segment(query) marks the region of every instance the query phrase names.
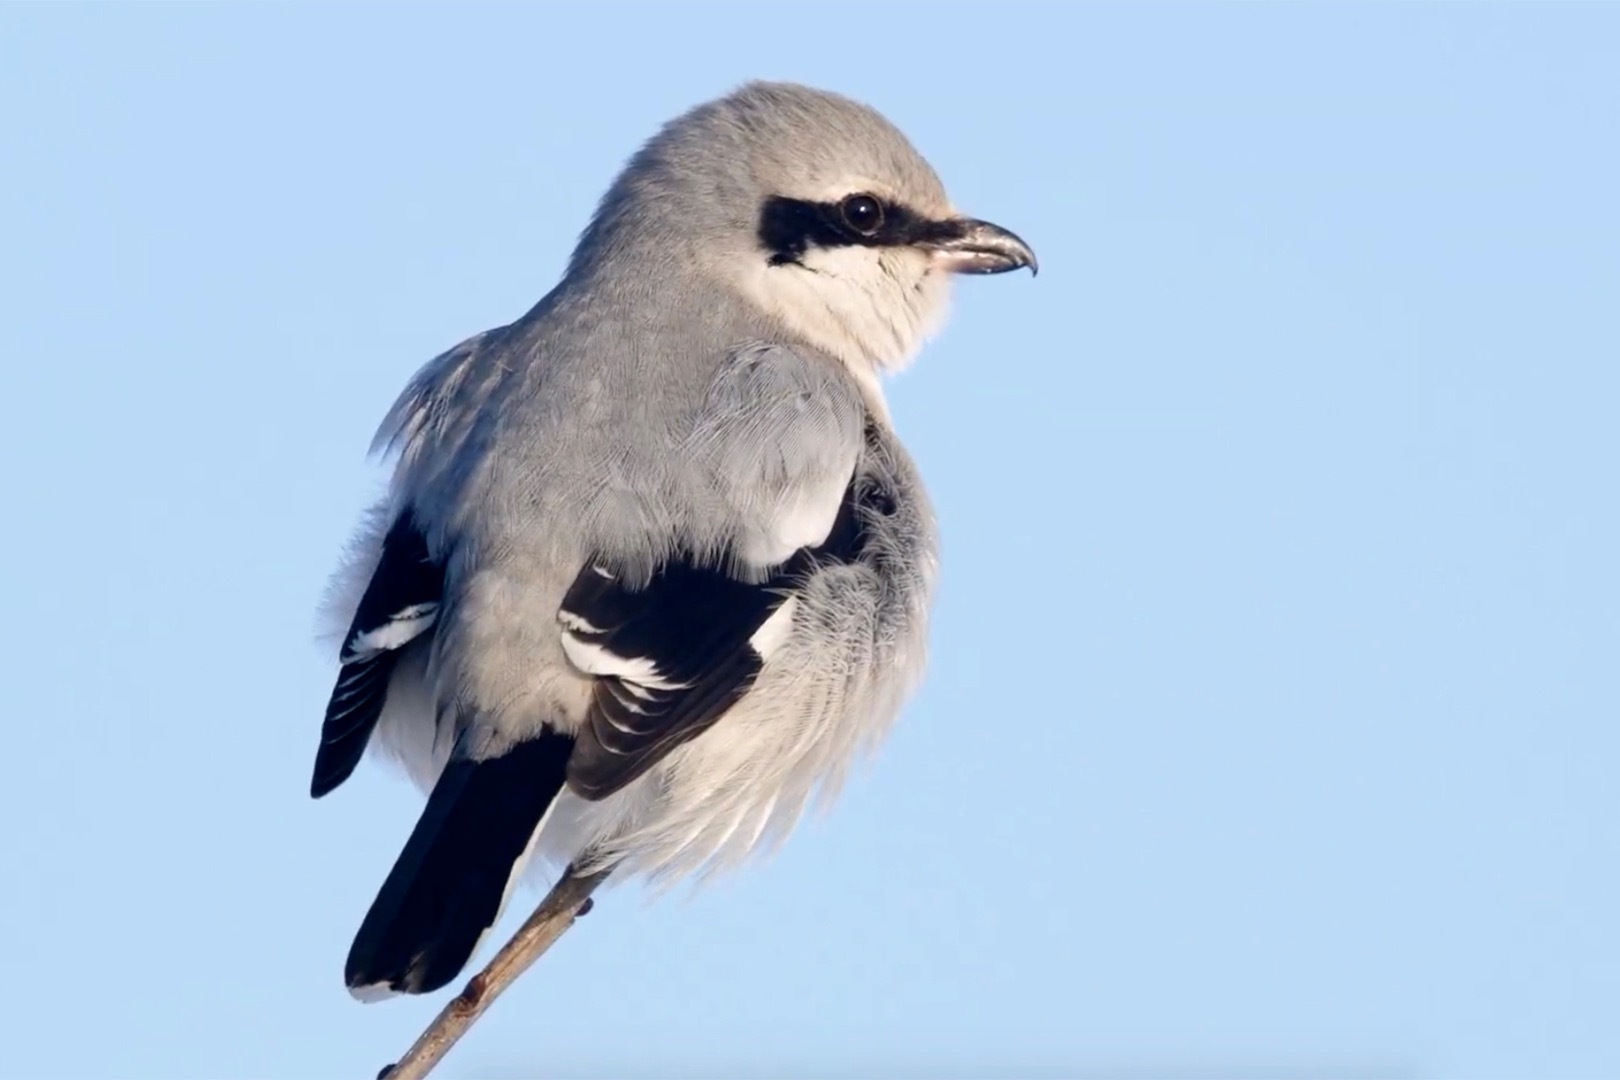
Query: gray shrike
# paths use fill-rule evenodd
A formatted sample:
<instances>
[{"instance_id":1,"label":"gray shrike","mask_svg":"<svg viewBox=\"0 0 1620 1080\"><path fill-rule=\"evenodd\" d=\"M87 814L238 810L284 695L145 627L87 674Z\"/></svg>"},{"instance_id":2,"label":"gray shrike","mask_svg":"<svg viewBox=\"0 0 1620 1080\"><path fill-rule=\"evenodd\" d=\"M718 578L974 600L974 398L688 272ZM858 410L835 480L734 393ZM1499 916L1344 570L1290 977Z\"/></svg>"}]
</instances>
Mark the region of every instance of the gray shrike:
<instances>
[{"instance_id":1,"label":"gray shrike","mask_svg":"<svg viewBox=\"0 0 1620 1080\"><path fill-rule=\"evenodd\" d=\"M559 284L522 318L456 345L417 373L382 424L374 448L398 455L388 495L368 516L331 589L325 613L341 633L340 669L321 732L311 790L319 798L347 780L370 744L397 760L428 795L425 809L359 930L346 963L347 986L360 999L437 990L461 972L493 925L531 853L580 874L641 875L657 883L725 868L785 837L813 795L830 798L859 754L883 737L922 670L937 557L934 518L917 471L892 429L878 375L903 367L943 320L951 275L1037 268L1033 251L1011 231L957 213L934 171L894 126L864 104L794 84L753 83L671 121L634 156L602 199Z\"/></svg>"}]
</instances>

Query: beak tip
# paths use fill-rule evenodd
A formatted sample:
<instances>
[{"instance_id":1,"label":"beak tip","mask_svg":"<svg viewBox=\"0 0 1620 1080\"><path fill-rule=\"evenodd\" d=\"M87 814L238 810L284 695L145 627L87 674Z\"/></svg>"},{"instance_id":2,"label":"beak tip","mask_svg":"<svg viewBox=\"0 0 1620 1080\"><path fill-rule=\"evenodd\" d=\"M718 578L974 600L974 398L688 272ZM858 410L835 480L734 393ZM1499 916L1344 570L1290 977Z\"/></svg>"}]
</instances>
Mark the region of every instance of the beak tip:
<instances>
[{"instance_id":1,"label":"beak tip","mask_svg":"<svg viewBox=\"0 0 1620 1080\"><path fill-rule=\"evenodd\" d=\"M970 218L956 220L954 235L933 246L936 253L953 273L996 274L1027 267L1033 276L1038 276L1039 266L1034 252L1026 242L1009 230L985 221Z\"/></svg>"}]
</instances>

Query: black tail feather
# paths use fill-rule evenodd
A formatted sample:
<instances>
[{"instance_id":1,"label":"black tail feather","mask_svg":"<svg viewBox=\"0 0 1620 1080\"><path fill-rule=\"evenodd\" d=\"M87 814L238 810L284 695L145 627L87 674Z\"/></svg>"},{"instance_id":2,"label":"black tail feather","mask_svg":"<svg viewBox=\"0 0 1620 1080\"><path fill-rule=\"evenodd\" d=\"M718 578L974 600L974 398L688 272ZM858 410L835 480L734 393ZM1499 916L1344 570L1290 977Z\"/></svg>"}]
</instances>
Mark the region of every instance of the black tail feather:
<instances>
[{"instance_id":1,"label":"black tail feather","mask_svg":"<svg viewBox=\"0 0 1620 1080\"><path fill-rule=\"evenodd\" d=\"M537 738L516 745L502 755L482 761L452 760L438 781L417 824L356 935L346 966L346 983L357 997L379 996L387 992L426 993L443 987L461 972L500 913L510 882L521 868L539 826L564 784L573 738L546 731Z\"/></svg>"}]
</instances>

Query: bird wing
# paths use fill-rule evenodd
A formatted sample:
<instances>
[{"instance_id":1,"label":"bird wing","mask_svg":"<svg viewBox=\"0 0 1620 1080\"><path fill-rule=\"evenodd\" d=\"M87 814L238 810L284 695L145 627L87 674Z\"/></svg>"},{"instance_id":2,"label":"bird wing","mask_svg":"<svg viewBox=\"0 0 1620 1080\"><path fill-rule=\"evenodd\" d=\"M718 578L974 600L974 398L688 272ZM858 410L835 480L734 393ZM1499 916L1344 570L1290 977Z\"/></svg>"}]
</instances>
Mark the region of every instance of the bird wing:
<instances>
[{"instance_id":1,"label":"bird wing","mask_svg":"<svg viewBox=\"0 0 1620 1080\"><path fill-rule=\"evenodd\" d=\"M342 666L325 714L310 790L316 799L336 788L350 776L360 760L385 703L389 682L401 650L430 631L437 618L444 582L444 566L431 558L425 537L413 514L407 510L397 518L383 539L381 559L361 599L341 651Z\"/></svg>"},{"instance_id":2,"label":"bird wing","mask_svg":"<svg viewBox=\"0 0 1620 1080\"><path fill-rule=\"evenodd\" d=\"M628 584L605 566L591 562L580 571L558 611L565 651L573 665L596 677L591 704L568 764L569 785L587 799L603 799L635 780L676 747L705 731L748 692L760 670L790 634L797 606L796 591L813 570L828 563L852 561L860 552L863 514L887 498L856 477L849 483L829 533L817 545L801 547L760 582L743 581L716 565L678 557L663 564L645 584Z\"/></svg>"}]
</instances>

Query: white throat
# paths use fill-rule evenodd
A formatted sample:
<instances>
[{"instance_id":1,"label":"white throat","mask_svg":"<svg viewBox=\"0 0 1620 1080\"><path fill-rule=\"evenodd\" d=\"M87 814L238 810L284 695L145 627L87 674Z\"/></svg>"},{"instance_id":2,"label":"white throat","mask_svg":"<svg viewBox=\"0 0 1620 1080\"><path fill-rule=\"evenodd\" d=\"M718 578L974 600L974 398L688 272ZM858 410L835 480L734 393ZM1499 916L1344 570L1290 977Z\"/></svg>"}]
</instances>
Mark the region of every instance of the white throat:
<instances>
[{"instance_id":1,"label":"white throat","mask_svg":"<svg viewBox=\"0 0 1620 1080\"><path fill-rule=\"evenodd\" d=\"M807 250L800 265L767 265L762 260L744 283L746 293L795 335L844 361L878 409L884 411L878 374L902 370L943 323L948 310L949 274L930 267L928 255L911 249L854 247Z\"/></svg>"}]
</instances>

